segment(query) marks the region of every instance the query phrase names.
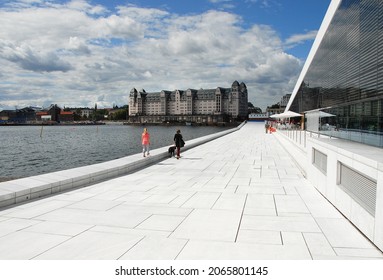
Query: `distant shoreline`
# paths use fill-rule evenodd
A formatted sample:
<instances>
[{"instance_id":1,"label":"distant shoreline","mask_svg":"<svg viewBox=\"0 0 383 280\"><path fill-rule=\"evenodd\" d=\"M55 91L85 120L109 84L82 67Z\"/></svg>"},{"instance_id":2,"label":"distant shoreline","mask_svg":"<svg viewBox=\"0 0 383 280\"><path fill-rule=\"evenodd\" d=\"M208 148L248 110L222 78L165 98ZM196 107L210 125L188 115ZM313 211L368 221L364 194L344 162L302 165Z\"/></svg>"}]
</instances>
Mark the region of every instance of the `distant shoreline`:
<instances>
[{"instance_id":1,"label":"distant shoreline","mask_svg":"<svg viewBox=\"0 0 383 280\"><path fill-rule=\"evenodd\" d=\"M103 125L107 124L103 122L91 123L83 123L72 122L68 123L0 123L0 126L59 126L76 125Z\"/></svg>"},{"instance_id":2,"label":"distant shoreline","mask_svg":"<svg viewBox=\"0 0 383 280\"><path fill-rule=\"evenodd\" d=\"M4 127L11 126L67 126L76 125L80 126L99 125L120 125L143 126L148 125L153 126L181 126L179 125L187 126L211 126L226 127L236 126L241 124L237 122L227 123L185 123L180 122L160 123L137 123L123 122L119 121L117 122L109 121L104 122L72 122L58 123L54 122L50 123L0 123L0 126L6 126Z\"/></svg>"}]
</instances>

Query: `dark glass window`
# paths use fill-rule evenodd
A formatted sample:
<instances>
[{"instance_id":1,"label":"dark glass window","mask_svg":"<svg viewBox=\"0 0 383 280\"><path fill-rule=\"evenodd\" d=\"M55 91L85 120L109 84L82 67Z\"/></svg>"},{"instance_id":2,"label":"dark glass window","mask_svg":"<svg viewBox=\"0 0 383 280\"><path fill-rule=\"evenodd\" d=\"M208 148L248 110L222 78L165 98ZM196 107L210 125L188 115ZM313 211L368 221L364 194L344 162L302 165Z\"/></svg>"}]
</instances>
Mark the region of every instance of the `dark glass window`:
<instances>
[{"instance_id":1,"label":"dark glass window","mask_svg":"<svg viewBox=\"0 0 383 280\"><path fill-rule=\"evenodd\" d=\"M383 15L383 0L343 0L335 14L316 53L314 58L292 103L290 110L297 112L305 112L318 109L334 116L321 119L321 126L325 122L326 127L334 128L324 132L335 136L361 142L372 145L383 147Z\"/></svg>"}]
</instances>

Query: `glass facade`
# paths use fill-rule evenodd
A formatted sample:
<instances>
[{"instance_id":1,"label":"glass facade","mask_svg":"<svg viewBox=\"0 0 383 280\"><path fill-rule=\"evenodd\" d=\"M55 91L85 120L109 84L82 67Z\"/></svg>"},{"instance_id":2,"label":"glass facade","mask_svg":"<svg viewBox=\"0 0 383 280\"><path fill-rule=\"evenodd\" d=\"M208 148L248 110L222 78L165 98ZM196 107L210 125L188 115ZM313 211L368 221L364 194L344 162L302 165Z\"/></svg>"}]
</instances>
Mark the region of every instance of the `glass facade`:
<instances>
[{"instance_id":1,"label":"glass facade","mask_svg":"<svg viewBox=\"0 0 383 280\"><path fill-rule=\"evenodd\" d=\"M309 67L301 85L289 109L296 112L306 112L307 120L315 121L317 125L306 124L306 128L336 137L343 138L376 146L383 147L383 0L342 0L329 26ZM315 114L315 117L310 117L310 114Z\"/></svg>"}]
</instances>

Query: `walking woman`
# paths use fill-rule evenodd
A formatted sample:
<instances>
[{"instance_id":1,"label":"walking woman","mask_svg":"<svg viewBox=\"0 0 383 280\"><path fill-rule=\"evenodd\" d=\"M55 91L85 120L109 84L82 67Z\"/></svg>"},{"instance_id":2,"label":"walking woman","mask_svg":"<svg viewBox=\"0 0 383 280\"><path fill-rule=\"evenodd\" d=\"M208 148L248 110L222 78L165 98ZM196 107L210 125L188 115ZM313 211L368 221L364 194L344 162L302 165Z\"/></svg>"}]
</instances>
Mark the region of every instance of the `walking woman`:
<instances>
[{"instance_id":1,"label":"walking woman","mask_svg":"<svg viewBox=\"0 0 383 280\"><path fill-rule=\"evenodd\" d=\"M176 132L175 137L174 135L174 140L176 147L176 154L178 160L180 157L180 149L182 146L183 148L185 143L184 141L181 133L179 129Z\"/></svg>"},{"instance_id":2,"label":"walking woman","mask_svg":"<svg viewBox=\"0 0 383 280\"><path fill-rule=\"evenodd\" d=\"M144 128L144 130L142 134L141 141L142 139L143 153L143 157L149 156L150 137L150 135L147 130L147 128ZM146 156L145 154L146 151Z\"/></svg>"}]
</instances>

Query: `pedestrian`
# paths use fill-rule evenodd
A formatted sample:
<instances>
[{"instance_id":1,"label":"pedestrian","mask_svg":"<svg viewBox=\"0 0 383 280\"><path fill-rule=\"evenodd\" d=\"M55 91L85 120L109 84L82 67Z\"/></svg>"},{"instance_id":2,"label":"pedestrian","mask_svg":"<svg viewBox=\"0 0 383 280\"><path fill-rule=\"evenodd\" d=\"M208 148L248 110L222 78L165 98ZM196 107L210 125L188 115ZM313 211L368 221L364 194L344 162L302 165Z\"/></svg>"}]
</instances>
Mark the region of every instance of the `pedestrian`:
<instances>
[{"instance_id":1,"label":"pedestrian","mask_svg":"<svg viewBox=\"0 0 383 280\"><path fill-rule=\"evenodd\" d=\"M174 140L176 148L176 154L178 160L180 157L180 148L183 147L184 147L185 143L183 139L182 135L179 129L176 132L175 137L174 135Z\"/></svg>"},{"instance_id":2,"label":"pedestrian","mask_svg":"<svg viewBox=\"0 0 383 280\"><path fill-rule=\"evenodd\" d=\"M270 124L267 122L265 122L265 127L266 135L268 133L270 128Z\"/></svg>"},{"instance_id":3,"label":"pedestrian","mask_svg":"<svg viewBox=\"0 0 383 280\"><path fill-rule=\"evenodd\" d=\"M143 153L143 157L149 156L150 137L150 133L149 135L147 128L144 128L141 139L142 141ZM146 151L146 156L145 154Z\"/></svg>"}]
</instances>

